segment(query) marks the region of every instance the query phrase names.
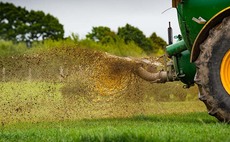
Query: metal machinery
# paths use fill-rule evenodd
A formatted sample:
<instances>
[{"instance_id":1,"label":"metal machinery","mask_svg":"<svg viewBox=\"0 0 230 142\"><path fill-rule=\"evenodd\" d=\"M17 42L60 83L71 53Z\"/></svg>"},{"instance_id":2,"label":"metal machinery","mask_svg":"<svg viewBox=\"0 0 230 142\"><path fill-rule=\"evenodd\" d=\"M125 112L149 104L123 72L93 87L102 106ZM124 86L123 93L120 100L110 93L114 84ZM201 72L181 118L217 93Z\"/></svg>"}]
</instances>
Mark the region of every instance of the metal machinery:
<instances>
[{"instance_id":1,"label":"metal machinery","mask_svg":"<svg viewBox=\"0 0 230 142\"><path fill-rule=\"evenodd\" d=\"M164 83L168 81L173 81L180 80L188 87L192 86L194 83L198 85L199 91L199 99L205 103L209 114L214 116L219 120L225 122L230 122L230 0L172 0L172 7L176 8L177 12L181 35L177 36L179 41L166 47L166 55L172 60L167 63L167 69L156 73L151 73L141 67L137 70L137 74L142 78L146 80L158 83ZM170 33L169 35L169 41L171 41Z\"/></svg>"}]
</instances>

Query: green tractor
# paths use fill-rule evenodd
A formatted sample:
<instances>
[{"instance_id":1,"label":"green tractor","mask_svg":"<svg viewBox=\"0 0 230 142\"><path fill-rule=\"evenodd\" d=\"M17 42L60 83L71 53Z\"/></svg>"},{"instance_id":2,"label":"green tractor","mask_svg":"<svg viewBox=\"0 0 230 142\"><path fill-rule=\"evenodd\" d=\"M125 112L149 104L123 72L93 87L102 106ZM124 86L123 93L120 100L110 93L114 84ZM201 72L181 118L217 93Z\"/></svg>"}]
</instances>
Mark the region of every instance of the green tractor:
<instances>
[{"instance_id":1,"label":"green tractor","mask_svg":"<svg viewBox=\"0 0 230 142\"><path fill-rule=\"evenodd\" d=\"M167 63L167 65L164 70L157 73L151 73L142 67L138 68L137 73L143 79L157 83L164 83L170 81L175 81L179 80L183 82L187 88L197 83L199 90L199 99L204 102L210 115L214 116L219 120L223 122L230 122L230 0L172 0L172 7L176 8L177 12L181 35L177 35L179 41L166 47L166 55L172 60ZM171 27L169 27L169 43L172 43Z\"/></svg>"}]
</instances>

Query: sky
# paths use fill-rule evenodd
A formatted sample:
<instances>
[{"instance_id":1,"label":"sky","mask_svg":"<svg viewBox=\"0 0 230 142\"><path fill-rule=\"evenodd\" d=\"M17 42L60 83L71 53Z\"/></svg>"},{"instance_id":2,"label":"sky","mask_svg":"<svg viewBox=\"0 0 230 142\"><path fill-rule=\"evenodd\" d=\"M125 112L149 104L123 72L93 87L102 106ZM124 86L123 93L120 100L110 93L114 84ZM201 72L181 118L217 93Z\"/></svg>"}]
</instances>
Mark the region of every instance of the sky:
<instances>
[{"instance_id":1,"label":"sky","mask_svg":"<svg viewBox=\"0 0 230 142\"><path fill-rule=\"evenodd\" d=\"M24 7L28 10L40 10L45 12L46 14L49 13L58 19L60 23L64 26L65 37L71 35L71 33L79 34L80 38L84 38L87 33L91 32L92 27L103 26L109 27L113 31L117 32L118 27L124 27L127 23L133 26L138 28L148 37L154 32L165 40L167 41L167 30L170 20L173 31L173 35L177 35L180 34L179 25L178 25L176 9L172 8L171 4L171 0L0 0L0 1L12 3L16 6Z\"/></svg>"}]
</instances>

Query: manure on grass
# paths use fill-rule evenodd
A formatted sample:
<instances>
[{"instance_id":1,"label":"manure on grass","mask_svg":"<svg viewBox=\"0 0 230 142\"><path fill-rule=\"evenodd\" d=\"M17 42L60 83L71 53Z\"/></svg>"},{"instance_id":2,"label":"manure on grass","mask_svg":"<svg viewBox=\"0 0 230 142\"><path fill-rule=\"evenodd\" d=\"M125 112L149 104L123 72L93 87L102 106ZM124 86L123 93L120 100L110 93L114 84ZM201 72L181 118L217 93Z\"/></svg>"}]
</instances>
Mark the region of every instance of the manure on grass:
<instances>
[{"instance_id":1,"label":"manure on grass","mask_svg":"<svg viewBox=\"0 0 230 142\"><path fill-rule=\"evenodd\" d=\"M178 91L178 84L172 84L154 85L139 78L135 73L135 69L141 65L145 66L150 65L157 69L162 64L155 58L145 58L145 59L114 56L104 52L100 52L87 49L68 47L64 48L52 48L47 51L35 53L30 53L22 55L0 58L0 68L2 68L2 74L0 74L1 81L0 86L1 90L0 95L0 108L0 117L2 124L13 122L27 121L31 122L50 121L57 121L81 119L101 118L122 117L129 117L137 115L142 115L154 113L165 112L157 101L184 101L188 99L187 94L194 94L196 89L182 91ZM182 97L178 97L175 93L180 93ZM189 100L197 100L193 97L190 97ZM181 110L171 110L176 112ZM168 90L166 92L161 90Z\"/></svg>"}]
</instances>

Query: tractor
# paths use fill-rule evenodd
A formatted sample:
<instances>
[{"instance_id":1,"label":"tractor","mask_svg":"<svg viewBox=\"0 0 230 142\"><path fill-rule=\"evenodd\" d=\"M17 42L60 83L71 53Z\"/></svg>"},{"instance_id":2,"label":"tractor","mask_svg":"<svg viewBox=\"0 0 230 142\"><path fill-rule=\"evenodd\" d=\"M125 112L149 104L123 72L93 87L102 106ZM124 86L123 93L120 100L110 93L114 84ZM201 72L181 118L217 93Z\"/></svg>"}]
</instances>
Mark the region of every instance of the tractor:
<instances>
[{"instance_id":1,"label":"tractor","mask_svg":"<svg viewBox=\"0 0 230 142\"><path fill-rule=\"evenodd\" d=\"M230 0L172 0L172 7L176 9L181 35L176 36L178 41L172 45L172 30L171 25L168 29L169 37L169 43L165 50L166 50L165 54L170 60L165 64L165 68L156 73L149 72L145 67L140 67L136 70L138 75L145 80L157 83L162 83L174 81L180 81L184 83L186 89L196 84L199 90L199 98L206 106L209 114L216 117L219 121L229 123L230 121Z\"/></svg>"}]
</instances>

